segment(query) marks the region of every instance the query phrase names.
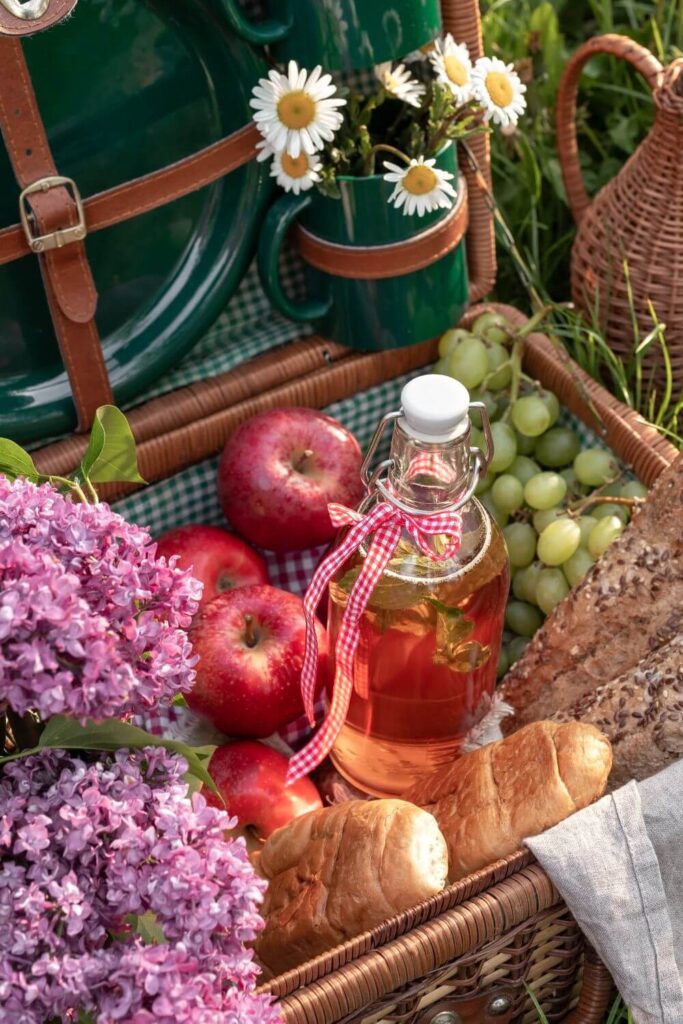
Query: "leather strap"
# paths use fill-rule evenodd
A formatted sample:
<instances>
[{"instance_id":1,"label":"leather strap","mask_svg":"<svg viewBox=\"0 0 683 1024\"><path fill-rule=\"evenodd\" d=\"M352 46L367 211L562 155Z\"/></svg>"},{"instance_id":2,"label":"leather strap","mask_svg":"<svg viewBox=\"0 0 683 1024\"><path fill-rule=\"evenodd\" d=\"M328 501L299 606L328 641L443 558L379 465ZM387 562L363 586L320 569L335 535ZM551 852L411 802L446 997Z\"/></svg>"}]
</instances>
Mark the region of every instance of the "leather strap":
<instances>
[{"instance_id":1,"label":"leather strap","mask_svg":"<svg viewBox=\"0 0 683 1024\"><path fill-rule=\"evenodd\" d=\"M32 35L38 32L51 27L68 16L75 8L77 0L31 0L27 3L23 3L19 0L0 0L0 35L19 36Z\"/></svg>"},{"instance_id":2,"label":"leather strap","mask_svg":"<svg viewBox=\"0 0 683 1024\"><path fill-rule=\"evenodd\" d=\"M40 254L39 259L46 292L64 364L70 380L80 431L90 428L97 407L113 401L99 337L94 318L97 302L97 296L83 241L73 241L63 246ZM17 180L22 189L43 179L56 176L57 172L40 115L20 41L9 37L0 37L0 126ZM75 200L66 186L58 185L31 194L27 199L37 234L46 235L79 222Z\"/></svg>"},{"instance_id":3,"label":"leather strap","mask_svg":"<svg viewBox=\"0 0 683 1024\"><path fill-rule=\"evenodd\" d=\"M380 279L398 276L416 271L432 264L454 249L462 240L467 230L468 216L467 187L463 177L458 184L458 197L454 206L447 216L423 232L401 242L388 245L365 247L343 245L327 241L309 232L300 225L295 226L295 236L301 256L312 266L332 276L355 279Z\"/></svg>"},{"instance_id":4,"label":"leather strap","mask_svg":"<svg viewBox=\"0 0 683 1024\"><path fill-rule=\"evenodd\" d=\"M164 168L92 196L84 201L87 229L89 234L145 213L212 183L251 160L255 156L257 143L262 139L254 124L249 124L228 136L199 151ZM0 231L0 265L27 255L30 251L22 226L18 224Z\"/></svg>"}]
</instances>

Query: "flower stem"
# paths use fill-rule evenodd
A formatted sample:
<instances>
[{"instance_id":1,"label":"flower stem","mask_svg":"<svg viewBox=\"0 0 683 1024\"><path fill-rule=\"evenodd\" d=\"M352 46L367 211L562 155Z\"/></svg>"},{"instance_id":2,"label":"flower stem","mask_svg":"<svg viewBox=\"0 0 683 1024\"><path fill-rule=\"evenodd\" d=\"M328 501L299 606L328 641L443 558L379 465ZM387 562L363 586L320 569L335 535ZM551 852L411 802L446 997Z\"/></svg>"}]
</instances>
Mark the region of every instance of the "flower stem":
<instances>
[{"instance_id":1,"label":"flower stem","mask_svg":"<svg viewBox=\"0 0 683 1024\"><path fill-rule=\"evenodd\" d=\"M382 143L378 143L372 147L367 156L363 168L363 176L368 176L375 173L375 158L377 153L381 151L387 152L402 160L408 165L410 165L411 159L401 151L390 145Z\"/></svg>"}]
</instances>

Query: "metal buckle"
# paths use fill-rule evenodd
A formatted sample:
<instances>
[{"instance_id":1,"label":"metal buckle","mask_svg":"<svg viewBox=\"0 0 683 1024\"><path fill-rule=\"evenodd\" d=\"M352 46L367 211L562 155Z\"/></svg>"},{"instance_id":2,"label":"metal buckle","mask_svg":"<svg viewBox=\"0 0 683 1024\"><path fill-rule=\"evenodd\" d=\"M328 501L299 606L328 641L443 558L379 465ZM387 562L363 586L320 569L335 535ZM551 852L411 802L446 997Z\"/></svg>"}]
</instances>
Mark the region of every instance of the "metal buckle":
<instances>
[{"instance_id":1,"label":"metal buckle","mask_svg":"<svg viewBox=\"0 0 683 1024\"><path fill-rule=\"evenodd\" d=\"M62 176L48 176L26 187L21 193L19 199L19 209L22 226L31 251L39 253L54 249L85 238L87 234L84 209L79 190L74 181L70 178ZM30 209L27 200L30 195L40 192L46 192L55 187L63 186L69 189L76 206L78 217L77 223L42 236L34 236L30 217Z\"/></svg>"}]
</instances>

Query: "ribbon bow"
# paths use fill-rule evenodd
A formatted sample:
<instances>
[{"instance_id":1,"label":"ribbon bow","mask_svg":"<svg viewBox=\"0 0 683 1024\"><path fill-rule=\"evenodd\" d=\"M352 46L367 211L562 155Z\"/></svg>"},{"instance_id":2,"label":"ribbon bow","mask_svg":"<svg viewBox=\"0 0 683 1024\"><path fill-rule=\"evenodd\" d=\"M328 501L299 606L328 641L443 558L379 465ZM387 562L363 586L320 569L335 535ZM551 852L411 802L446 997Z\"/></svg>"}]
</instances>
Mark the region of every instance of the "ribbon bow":
<instances>
[{"instance_id":1,"label":"ribbon bow","mask_svg":"<svg viewBox=\"0 0 683 1024\"><path fill-rule=\"evenodd\" d=\"M336 527L351 526L341 544L322 561L315 572L304 598L304 609L306 624L306 644L301 679L301 687L305 710L311 726L315 725L314 707L318 654L314 617L317 608L333 576L370 535L374 533L359 574L352 588L342 619L335 650L335 675L331 704L322 726L308 744L290 759L287 776L288 784L312 771L330 752L347 716L353 687L353 665L359 641L359 624L373 591L396 549L403 530L407 530L421 552L434 561L447 560L458 551L462 534L462 517L457 510L429 515L411 516L389 502L381 502L364 516L339 504L330 504L328 508L332 522ZM428 540L435 535L448 535L451 539L444 551L436 554Z\"/></svg>"}]
</instances>

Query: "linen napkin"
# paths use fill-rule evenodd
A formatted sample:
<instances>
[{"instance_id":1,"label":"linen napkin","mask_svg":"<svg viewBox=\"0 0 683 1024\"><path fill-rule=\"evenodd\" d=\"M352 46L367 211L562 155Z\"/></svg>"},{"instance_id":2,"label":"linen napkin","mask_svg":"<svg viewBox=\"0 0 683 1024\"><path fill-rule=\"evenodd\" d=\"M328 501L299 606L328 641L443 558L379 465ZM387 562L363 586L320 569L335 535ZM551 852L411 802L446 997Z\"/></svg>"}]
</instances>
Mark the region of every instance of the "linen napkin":
<instances>
[{"instance_id":1,"label":"linen napkin","mask_svg":"<svg viewBox=\"0 0 683 1024\"><path fill-rule=\"evenodd\" d=\"M631 782L543 834L524 840L557 887L590 943L607 966L636 1024L683 1024L683 760L641 783Z\"/></svg>"}]
</instances>

